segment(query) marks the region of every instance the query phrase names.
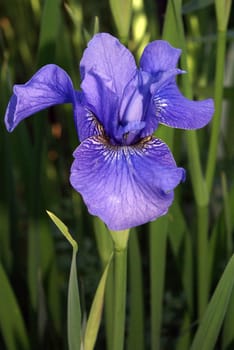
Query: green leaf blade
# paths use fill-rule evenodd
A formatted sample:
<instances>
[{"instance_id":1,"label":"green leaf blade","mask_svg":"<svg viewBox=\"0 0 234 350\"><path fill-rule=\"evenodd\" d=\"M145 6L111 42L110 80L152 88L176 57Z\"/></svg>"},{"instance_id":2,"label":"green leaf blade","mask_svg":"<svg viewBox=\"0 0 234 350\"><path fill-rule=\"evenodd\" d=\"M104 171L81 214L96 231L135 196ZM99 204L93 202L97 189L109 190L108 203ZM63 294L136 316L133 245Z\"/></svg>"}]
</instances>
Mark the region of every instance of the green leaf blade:
<instances>
[{"instance_id":1,"label":"green leaf blade","mask_svg":"<svg viewBox=\"0 0 234 350\"><path fill-rule=\"evenodd\" d=\"M210 302L207 308L203 318L196 334L190 350L213 350L222 324L225 316L231 295L233 290L234 280L234 254L229 261L221 278Z\"/></svg>"},{"instance_id":2,"label":"green leaf blade","mask_svg":"<svg viewBox=\"0 0 234 350\"><path fill-rule=\"evenodd\" d=\"M104 301L104 294L108 275L110 264L111 266L113 255L112 253L102 275L96 292L93 301L90 312L86 327L84 339L84 349L86 350L90 350L94 349L94 347L96 340L101 320L102 312Z\"/></svg>"},{"instance_id":3,"label":"green leaf blade","mask_svg":"<svg viewBox=\"0 0 234 350\"><path fill-rule=\"evenodd\" d=\"M70 272L68 288L68 293L67 316L67 320L68 342L69 350L80 350L81 346L82 339L81 334L81 312L79 292L77 276L76 260L76 256L78 248L76 241L72 237L66 225L55 215L51 212L47 210L47 213L58 228L61 232L66 238L72 246L73 250Z\"/></svg>"}]
</instances>

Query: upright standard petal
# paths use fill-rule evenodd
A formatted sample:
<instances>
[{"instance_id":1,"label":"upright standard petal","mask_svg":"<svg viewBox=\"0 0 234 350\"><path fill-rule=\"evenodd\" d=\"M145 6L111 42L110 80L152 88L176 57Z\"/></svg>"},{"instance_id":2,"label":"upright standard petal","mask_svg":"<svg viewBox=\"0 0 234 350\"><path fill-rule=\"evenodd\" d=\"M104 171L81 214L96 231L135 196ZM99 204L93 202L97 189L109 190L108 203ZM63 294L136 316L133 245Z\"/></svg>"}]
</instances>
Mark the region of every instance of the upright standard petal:
<instances>
[{"instance_id":1,"label":"upright standard petal","mask_svg":"<svg viewBox=\"0 0 234 350\"><path fill-rule=\"evenodd\" d=\"M158 139L149 138L134 146L111 146L106 140L101 137L93 137L86 140L78 147L74 153L75 159L72 166L70 180L72 185L82 196L91 214L99 216L107 225L111 230L120 230L125 229L139 225L155 219L160 216L166 213L173 200L173 190L184 177L184 170L177 167L168 147Z\"/></svg>"},{"instance_id":2,"label":"upright standard petal","mask_svg":"<svg viewBox=\"0 0 234 350\"><path fill-rule=\"evenodd\" d=\"M181 52L181 50L173 47L167 42L162 40L157 40L148 44L144 50L140 60L140 66L143 70L152 74L155 74L175 68L178 62Z\"/></svg>"},{"instance_id":3,"label":"upright standard petal","mask_svg":"<svg viewBox=\"0 0 234 350\"><path fill-rule=\"evenodd\" d=\"M214 104L212 99L209 99L201 101L192 101L184 97L179 90L175 82L170 81L170 83L166 84L161 87L154 93L153 100L154 105L155 109L155 116L158 122L165 125L176 128L187 129L196 129L201 128L208 124L212 117L214 112Z\"/></svg>"},{"instance_id":4,"label":"upright standard petal","mask_svg":"<svg viewBox=\"0 0 234 350\"><path fill-rule=\"evenodd\" d=\"M22 120L39 111L53 105L65 103L74 103L74 94L73 85L70 78L64 70L52 63L41 68L27 83L19 85L14 85L13 91L14 93L11 98L8 105L5 116L5 123L8 131L12 131Z\"/></svg>"},{"instance_id":5,"label":"upright standard petal","mask_svg":"<svg viewBox=\"0 0 234 350\"><path fill-rule=\"evenodd\" d=\"M88 44L88 46L84 52L83 56L80 63L81 78L84 82L89 72L94 72L107 82L108 86L107 87L121 97L121 96L126 85L133 77L137 69L134 57L128 49L119 42L119 40L107 33L99 33L94 36L92 40ZM87 87L84 92L85 92L87 96L90 91Z\"/></svg>"}]
</instances>

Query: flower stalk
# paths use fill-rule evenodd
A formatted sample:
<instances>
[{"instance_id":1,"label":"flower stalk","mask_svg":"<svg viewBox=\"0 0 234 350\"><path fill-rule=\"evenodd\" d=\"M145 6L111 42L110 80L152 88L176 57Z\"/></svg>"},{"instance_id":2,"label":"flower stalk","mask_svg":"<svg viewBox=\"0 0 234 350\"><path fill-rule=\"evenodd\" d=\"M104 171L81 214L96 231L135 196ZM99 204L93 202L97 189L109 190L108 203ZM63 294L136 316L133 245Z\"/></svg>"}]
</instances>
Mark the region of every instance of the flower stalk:
<instances>
[{"instance_id":1,"label":"flower stalk","mask_svg":"<svg viewBox=\"0 0 234 350\"><path fill-rule=\"evenodd\" d=\"M122 231L110 231L113 240L114 246L114 300L113 333L113 339L112 350L121 350L124 348L125 318L126 294L127 268L127 251L129 234L129 230Z\"/></svg>"},{"instance_id":2,"label":"flower stalk","mask_svg":"<svg viewBox=\"0 0 234 350\"><path fill-rule=\"evenodd\" d=\"M198 297L198 315L200 319L203 315L207 306L209 297L210 281L210 275L208 269L208 261L207 254L209 246L208 245L208 223L209 219L208 206L199 206L198 204L197 209L198 224L197 237L197 250L198 254L197 265L197 270L198 268L197 275L198 287L197 291Z\"/></svg>"}]
</instances>

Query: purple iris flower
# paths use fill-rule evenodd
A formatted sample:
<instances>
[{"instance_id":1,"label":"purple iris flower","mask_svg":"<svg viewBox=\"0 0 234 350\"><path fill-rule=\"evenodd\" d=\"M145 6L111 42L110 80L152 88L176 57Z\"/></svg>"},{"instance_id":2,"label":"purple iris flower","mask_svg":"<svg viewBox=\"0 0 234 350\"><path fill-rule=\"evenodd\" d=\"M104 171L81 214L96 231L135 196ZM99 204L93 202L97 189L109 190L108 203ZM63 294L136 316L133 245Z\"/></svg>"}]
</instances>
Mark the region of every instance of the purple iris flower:
<instances>
[{"instance_id":1,"label":"purple iris flower","mask_svg":"<svg viewBox=\"0 0 234 350\"><path fill-rule=\"evenodd\" d=\"M26 84L14 86L14 93L9 102L4 120L8 131L12 131L20 121L40 110L56 104L72 103L75 123L81 143L74 152L74 161L71 168L70 183L82 196L91 214L99 216L111 230L122 230L148 222L166 214L173 200L174 189L185 177L185 169L177 167L174 159L167 145L152 135L160 123L174 128L195 129L205 126L210 120L214 111L213 101L209 99L202 101L191 101L182 96L176 84L176 76L184 72L176 67L181 51L160 40L152 42L146 46L137 69L133 54L114 37L103 32L94 36L86 49L80 62L81 84L81 91L76 91L70 78L64 70L53 64L43 66Z\"/></svg>"}]
</instances>

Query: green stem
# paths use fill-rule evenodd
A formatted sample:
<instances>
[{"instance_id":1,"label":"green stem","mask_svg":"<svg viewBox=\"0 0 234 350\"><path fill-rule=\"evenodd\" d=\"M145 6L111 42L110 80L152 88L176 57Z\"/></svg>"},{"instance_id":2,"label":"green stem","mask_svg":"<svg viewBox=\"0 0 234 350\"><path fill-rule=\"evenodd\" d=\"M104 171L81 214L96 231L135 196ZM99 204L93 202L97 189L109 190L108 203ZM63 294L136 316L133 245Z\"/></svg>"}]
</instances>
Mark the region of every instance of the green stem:
<instances>
[{"instance_id":1,"label":"green stem","mask_svg":"<svg viewBox=\"0 0 234 350\"><path fill-rule=\"evenodd\" d=\"M208 253L207 255L208 249L208 206L197 206L198 214L198 225L197 248L197 262L198 270L197 283L198 291L197 289L198 297L198 317L200 318L202 317L207 305L209 296L209 285L210 285L208 269Z\"/></svg>"},{"instance_id":2,"label":"green stem","mask_svg":"<svg viewBox=\"0 0 234 350\"><path fill-rule=\"evenodd\" d=\"M98 251L100 258L103 270L106 266L109 260L110 255L113 251L113 243L111 238L104 223L99 219L95 216L94 223L94 229L97 246ZM113 283L113 264L110 265L106 284L105 295L105 303L104 307L105 319L105 327L106 345L108 350L112 350L112 331L113 325L112 327L113 317L112 311L113 299L113 292L114 288Z\"/></svg>"},{"instance_id":3,"label":"green stem","mask_svg":"<svg viewBox=\"0 0 234 350\"><path fill-rule=\"evenodd\" d=\"M163 216L155 221L150 223L150 284L151 318L151 349L156 350L160 349L161 329L162 319L163 301L163 297L165 277L165 271L167 243L168 216Z\"/></svg>"},{"instance_id":4,"label":"green stem","mask_svg":"<svg viewBox=\"0 0 234 350\"><path fill-rule=\"evenodd\" d=\"M127 248L128 244L129 230L123 231L111 231L112 238L114 243L114 304L113 327L113 339L112 350L123 350L124 346L125 320L126 294L127 268Z\"/></svg>"},{"instance_id":5,"label":"green stem","mask_svg":"<svg viewBox=\"0 0 234 350\"><path fill-rule=\"evenodd\" d=\"M218 143L220 134L220 130L222 107L223 91L224 69L225 62L226 44L226 31L218 31L217 42L217 54L216 61L215 84L214 92L215 108L215 112L212 123L212 127L211 136L208 155L208 160L206 172L206 179L208 191L210 192L212 188L214 176L216 162L217 156Z\"/></svg>"},{"instance_id":6,"label":"green stem","mask_svg":"<svg viewBox=\"0 0 234 350\"><path fill-rule=\"evenodd\" d=\"M128 336L126 349L130 349L145 350L144 319L144 301L143 292L144 286L142 272L142 261L140 248L137 233L134 229L131 233L129 241L129 256L128 260L129 268L129 309L130 311L128 325Z\"/></svg>"},{"instance_id":7,"label":"green stem","mask_svg":"<svg viewBox=\"0 0 234 350\"><path fill-rule=\"evenodd\" d=\"M112 350L119 350L123 349L124 345L124 339L125 319L125 315L126 293L126 276L127 268L126 270L127 262L127 251L125 250L120 251L116 250L114 252L114 274L115 296L114 312L113 327L113 341Z\"/></svg>"}]
</instances>

